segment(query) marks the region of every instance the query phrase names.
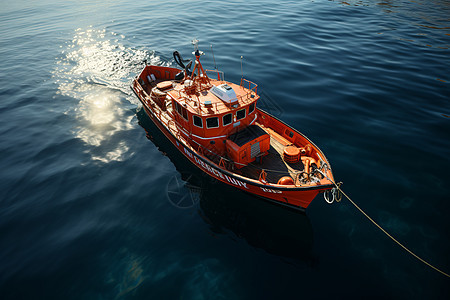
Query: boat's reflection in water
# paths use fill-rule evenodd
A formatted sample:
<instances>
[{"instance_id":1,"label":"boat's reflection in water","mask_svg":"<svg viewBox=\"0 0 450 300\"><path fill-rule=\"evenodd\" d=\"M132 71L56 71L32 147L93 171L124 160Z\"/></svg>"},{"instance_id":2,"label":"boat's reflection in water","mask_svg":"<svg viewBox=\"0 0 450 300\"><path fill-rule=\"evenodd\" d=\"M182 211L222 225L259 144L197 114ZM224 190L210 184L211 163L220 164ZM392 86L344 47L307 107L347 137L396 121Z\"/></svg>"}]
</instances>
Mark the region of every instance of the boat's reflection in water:
<instances>
[{"instance_id":1,"label":"boat's reflection in water","mask_svg":"<svg viewBox=\"0 0 450 300\"><path fill-rule=\"evenodd\" d=\"M305 213L268 202L228 186L210 177L191 164L167 139L152 122L141 107L137 114L139 124L147 131L147 136L159 149L168 156L178 171L177 177L182 179L182 190L176 192L177 186L169 183L168 190L168 199L178 193L182 198L169 199L173 205L178 205L182 208L195 205L199 206L199 214L210 227L212 234L227 234L232 238L244 238L250 246L262 249L271 254L311 263L315 262L312 255L313 233L310 221Z\"/></svg>"}]
</instances>

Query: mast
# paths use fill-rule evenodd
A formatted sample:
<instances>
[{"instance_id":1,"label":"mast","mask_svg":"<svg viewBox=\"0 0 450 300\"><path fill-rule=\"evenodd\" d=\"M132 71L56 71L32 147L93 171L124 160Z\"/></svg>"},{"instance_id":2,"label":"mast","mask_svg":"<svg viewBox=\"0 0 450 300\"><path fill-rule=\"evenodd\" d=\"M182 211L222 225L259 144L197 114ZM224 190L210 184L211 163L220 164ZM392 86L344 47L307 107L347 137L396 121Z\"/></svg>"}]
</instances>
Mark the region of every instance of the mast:
<instances>
[{"instance_id":1,"label":"mast","mask_svg":"<svg viewBox=\"0 0 450 300\"><path fill-rule=\"evenodd\" d=\"M194 83L205 84L209 86L210 85L210 81L204 70L200 61L200 56L205 54L204 53L204 52L199 50L198 48L198 44L199 40L195 39L191 42L194 46L194 52L191 52L195 55L196 59L194 68L192 73L190 79L194 81ZM195 74L195 70L197 70L198 75L196 77Z\"/></svg>"}]
</instances>

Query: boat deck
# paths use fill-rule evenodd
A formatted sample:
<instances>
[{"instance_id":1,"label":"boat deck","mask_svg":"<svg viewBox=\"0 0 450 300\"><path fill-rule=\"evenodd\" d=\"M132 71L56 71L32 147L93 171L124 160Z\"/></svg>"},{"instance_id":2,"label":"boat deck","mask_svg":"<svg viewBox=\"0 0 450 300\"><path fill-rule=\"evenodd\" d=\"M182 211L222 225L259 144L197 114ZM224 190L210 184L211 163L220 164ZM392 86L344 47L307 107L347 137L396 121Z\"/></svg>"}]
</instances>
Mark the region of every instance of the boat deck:
<instances>
[{"instance_id":1,"label":"boat deck","mask_svg":"<svg viewBox=\"0 0 450 300\"><path fill-rule=\"evenodd\" d=\"M270 136L270 148L267 155L260 158L259 162L256 161L234 172L249 178L258 180L262 169L266 172L266 181L270 183L277 183L280 178L284 176L290 176L295 180L296 175L305 169L301 161L291 164L284 161L283 156L285 145L283 142L285 139L269 128L264 127L261 124L255 123L267 132Z\"/></svg>"}]
</instances>

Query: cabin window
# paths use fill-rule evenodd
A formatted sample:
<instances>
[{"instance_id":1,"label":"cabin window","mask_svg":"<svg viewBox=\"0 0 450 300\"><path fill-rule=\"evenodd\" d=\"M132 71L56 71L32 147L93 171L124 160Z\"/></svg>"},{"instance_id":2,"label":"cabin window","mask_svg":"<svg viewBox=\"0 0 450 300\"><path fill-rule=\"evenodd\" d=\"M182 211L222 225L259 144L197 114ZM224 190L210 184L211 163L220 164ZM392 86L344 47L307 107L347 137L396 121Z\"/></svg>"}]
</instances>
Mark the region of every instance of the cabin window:
<instances>
[{"instance_id":1,"label":"cabin window","mask_svg":"<svg viewBox=\"0 0 450 300\"><path fill-rule=\"evenodd\" d=\"M187 122L188 120L188 116L186 108L182 107L181 111L182 109L182 116Z\"/></svg>"},{"instance_id":2,"label":"cabin window","mask_svg":"<svg viewBox=\"0 0 450 300\"><path fill-rule=\"evenodd\" d=\"M245 118L246 114L246 112L245 107L244 109L237 111L236 115L236 119L239 120Z\"/></svg>"},{"instance_id":3,"label":"cabin window","mask_svg":"<svg viewBox=\"0 0 450 300\"><path fill-rule=\"evenodd\" d=\"M203 126L202 122L202 118L201 118L198 116L194 115L193 118L193 124L198 127L202 128Z\"/></svg>"},{"instance_id":4,"label":"cabin window","mask_svg":"<svg viewBox=\"0 0 450 300\"><path fill-rule=\"evenodd\" d=\"M181 116L181 107L178 102L175 101L175 108L179 115L180 114Z\"/></svg>"},{"instance_id":5,"label":"cabin window","mask_svg":"<svg viewBox=\"0 0 450 300\"><path fill-rule=\"evenodd\" d=\"M249 114L250 114L254 111L255 107L255 103L254 102L250 104L249 109L248 115Z\"/></svg>"},{"instance_id":6,"label":"cabin window","mask_svg":"<svg viewBox=\"0 0 450 300\"><path fill-rule=\"evenodd\" d=\"M209 128L215 128L219 127L219 122L218 117L211 117L206 119L206 127Z\"/></svg>"},{"instance_id":7,"label":"cabin window","mask_svg":"<svg viewBox=\"0 0 450 300\"><path fill-rule=\"evenodd\" d=\"M231 124L232 120L232 114L230 113L223 116L223 126L225 126Z\"/></svg>"},{"instance_id":8,"label":"cabin window","mask_svg":"<svg viewBox=\"0 0 450 300\"><path fill-rule=\"evenodd\" d=\"M175 104L175 109L179 115L183 117L187 122L188 120L188 114L186 108L185 108L177 102L175 101L174 100Z\"/></svg>"}]
</instances>

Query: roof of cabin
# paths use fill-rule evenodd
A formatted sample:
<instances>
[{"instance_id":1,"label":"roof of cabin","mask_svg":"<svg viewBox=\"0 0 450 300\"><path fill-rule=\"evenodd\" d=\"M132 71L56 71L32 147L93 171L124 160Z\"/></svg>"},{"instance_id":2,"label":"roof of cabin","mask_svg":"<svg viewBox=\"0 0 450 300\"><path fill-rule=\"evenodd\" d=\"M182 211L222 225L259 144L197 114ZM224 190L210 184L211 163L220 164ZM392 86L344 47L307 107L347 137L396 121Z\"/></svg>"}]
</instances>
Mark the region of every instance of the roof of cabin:
<instances>
[{"instance_id":1,"label":"roof of cabin","mask_svg":"<svg viewBox=\"0 0 450 300\"><path fill-rule=\"evenodd\" d=\"M265 131L260 127L256 125L249 125L243 129L229 136L228 139L234 142L234 143L240 147L253 140L263 135L268 135L266 131Z\"/></svg>"},{"instance_id":2,"label":"roof of cabin","mask_svg":"<svg viewBox=\"0 0 450 300\"><path fill-rule=\"evenodd\" d=\"M210 79L210 83L214 86L218 86L222 84L226 84L233 89L236 94L238 106L237 108L233 108L228 105L208 89L206 89L198 93L189 95L185 93L185 86L182 84L177 84L173 90L168 93L172 99L176 100L179 103L187 108L191 113L203 116L221 114L238 109L243 106L248 105L253 102L257 101L259 97L254 90L245 88L239 85L230 82L214 80ZM211 104L205 105L205 102Z\"/></svg>"}]
</instances>

